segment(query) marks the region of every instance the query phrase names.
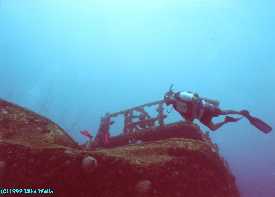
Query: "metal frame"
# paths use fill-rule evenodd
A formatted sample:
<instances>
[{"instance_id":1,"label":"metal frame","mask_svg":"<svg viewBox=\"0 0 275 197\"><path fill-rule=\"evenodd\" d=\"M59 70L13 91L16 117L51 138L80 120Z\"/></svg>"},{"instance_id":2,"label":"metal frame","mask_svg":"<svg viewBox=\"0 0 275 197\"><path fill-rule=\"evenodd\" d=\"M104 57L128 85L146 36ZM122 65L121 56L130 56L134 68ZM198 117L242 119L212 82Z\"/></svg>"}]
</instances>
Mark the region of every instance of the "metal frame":
<instances>
[{"instance_id":1,"label":"metal frame","mask_svg":"<svg viewBox=\"0 0 275 197\"><path fill-rule=\"evenodd\" d=\"M165 121L164 121L167 116L164 112L164 104L165 104L163 100L159 100L159 101L152 102L124 110L118 112L112 113L106 113L104 117L101 118L101 121L99 129L97 135L95 139L95 143L99 145L104 145L108 144L108 140L110 136L109 130L111 125L115 123L111 119L121 115L124 117L124 127L122 133L123 134L128 134L130 133L143 131L147 129L152 129L157 127L161 127L165 126ZM153 106L157 106L156 110L157 112L157 116L155 117L151 117L149 113L145 111L145 107L151 107ZM135 111L139 115L134 115ZM139 119L136 122L135 119Z\"/></svg>"}]
</instances>

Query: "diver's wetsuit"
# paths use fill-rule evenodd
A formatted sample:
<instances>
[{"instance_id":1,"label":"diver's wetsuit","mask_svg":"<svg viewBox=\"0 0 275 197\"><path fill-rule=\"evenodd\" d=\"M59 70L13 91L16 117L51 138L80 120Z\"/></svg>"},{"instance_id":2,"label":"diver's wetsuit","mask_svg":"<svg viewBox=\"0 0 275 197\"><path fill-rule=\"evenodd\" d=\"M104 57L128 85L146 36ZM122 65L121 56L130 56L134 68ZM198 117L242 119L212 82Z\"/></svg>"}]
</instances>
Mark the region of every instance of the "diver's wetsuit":
<instances>
[{"instance_id":1,"label":"diver's wetsuit","mask_svg":"<svg viewBox=\"0 0 275 197\"><path fill-rule=\"evenodd\" d=\"M208 105L204 106L203 105L204 111L202 117L200 119L201 122L206 125L209 125L213 118L218 116L222 114L222 110L216 106L215 106L211 104Z\"/></svg>"}]
</instances>

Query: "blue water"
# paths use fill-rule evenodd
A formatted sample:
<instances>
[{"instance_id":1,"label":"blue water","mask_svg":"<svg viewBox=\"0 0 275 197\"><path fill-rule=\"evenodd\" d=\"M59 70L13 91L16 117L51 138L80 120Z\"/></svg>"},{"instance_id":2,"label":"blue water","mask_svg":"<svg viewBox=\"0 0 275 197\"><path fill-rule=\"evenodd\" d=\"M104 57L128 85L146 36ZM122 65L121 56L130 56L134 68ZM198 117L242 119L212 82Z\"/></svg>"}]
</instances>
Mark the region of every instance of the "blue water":
<instances>
[{"instance_id":1,"label":"blue water","mask_svg":"<svg viewBox=\"0 0 275 197\"><path fill-rule=\"evenodd\" d=\"M0 97L17 103L49 117L66 129L80 144L86 140L78 132L82 129L90 129L93 133L97 130L100 118L106 112L112 112L144 103L161 99L170 84L174 83L177 90L191 90L207 97L219 99L222 108L247 109L254 115L262 118L275 127L275 17L275 4L274 0L253 1L181 0L118 0L114 1L102 0L87 1L53 0L42 1L28 0L0 0ZM215 133L211 133L211 137L219 146L222 154L229 163L235 176L243 197L275 197L275 134L264 135L251 126L245 119L236 124L228 124Z\"/></svg>"}]
</instances>

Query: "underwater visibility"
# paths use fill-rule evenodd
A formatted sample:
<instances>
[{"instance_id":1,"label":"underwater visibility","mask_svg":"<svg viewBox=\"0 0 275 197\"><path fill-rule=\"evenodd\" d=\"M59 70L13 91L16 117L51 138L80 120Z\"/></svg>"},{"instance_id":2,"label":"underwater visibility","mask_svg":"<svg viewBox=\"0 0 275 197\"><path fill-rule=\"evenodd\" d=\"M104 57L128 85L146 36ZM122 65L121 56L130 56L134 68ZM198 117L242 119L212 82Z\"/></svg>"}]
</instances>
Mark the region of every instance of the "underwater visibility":
<instances>
[{"instance_id":1,"label":"underwater visibility","mask_svg":"<svg viewBox=\"0 0 275 197\"><path fill-rule=\"evenodd\" d=\"M273 130L275 121L275 43L274 36L275 2L270 0L258 2L245 1L190 0L184 1L150 0L146 1L104 0L79 1L63 0L34 1L0 0L0 191L0 195L16 196L29 195L45 196L118 197L275 197L275 135Z\"/></svg>"}]
</instances>

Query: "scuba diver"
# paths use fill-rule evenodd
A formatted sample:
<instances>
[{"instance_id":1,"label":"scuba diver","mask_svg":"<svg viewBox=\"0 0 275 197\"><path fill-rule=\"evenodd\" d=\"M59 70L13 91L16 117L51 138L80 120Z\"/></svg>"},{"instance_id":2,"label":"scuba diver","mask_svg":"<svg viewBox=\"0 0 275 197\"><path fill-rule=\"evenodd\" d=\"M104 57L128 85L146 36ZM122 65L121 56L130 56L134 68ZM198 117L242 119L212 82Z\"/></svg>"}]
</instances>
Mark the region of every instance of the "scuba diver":
<instances>
[{"instance_id":1,"label":"scuba diver","mask_svg":"<svg viewBox=\"0 0 275 197\"><path fill-rule=\"evenodd\" d=\"M218 129L222 126L227 123L240 121L239 120L243 117L235 118L227 115L240 115L248 119L250 123L261 131L265 133L269 133L272 129L270 126L258 118L251 116L249 112L246 110L237 111L233 110L223 110L219 108L219 101L201 97L196 93L188 91L182 91L176 92L172 91L173 85L171 85L169 91L165 93L164 98L164 102L168 105L172 105L175 110L188 122L193 122L194 119L197 119L211 130L214 131ZM226 116L222 122L215 123L211 120L215 117L221 116L219 115L224 115Z\"/></svg>"}]
</instances>

